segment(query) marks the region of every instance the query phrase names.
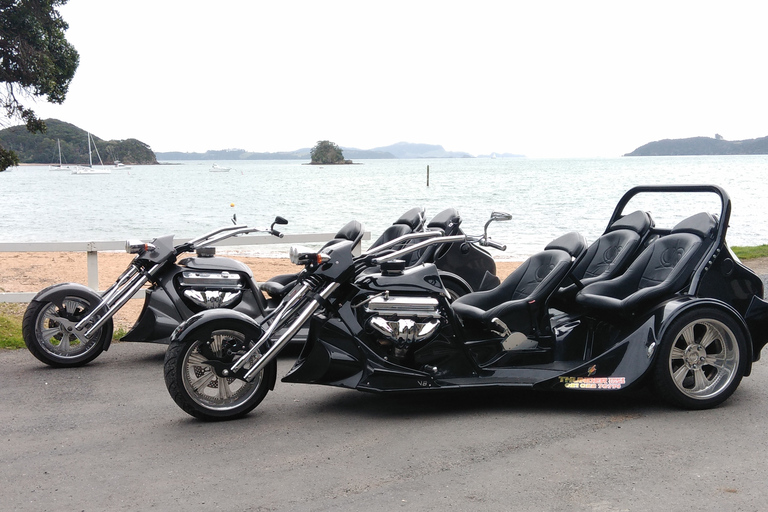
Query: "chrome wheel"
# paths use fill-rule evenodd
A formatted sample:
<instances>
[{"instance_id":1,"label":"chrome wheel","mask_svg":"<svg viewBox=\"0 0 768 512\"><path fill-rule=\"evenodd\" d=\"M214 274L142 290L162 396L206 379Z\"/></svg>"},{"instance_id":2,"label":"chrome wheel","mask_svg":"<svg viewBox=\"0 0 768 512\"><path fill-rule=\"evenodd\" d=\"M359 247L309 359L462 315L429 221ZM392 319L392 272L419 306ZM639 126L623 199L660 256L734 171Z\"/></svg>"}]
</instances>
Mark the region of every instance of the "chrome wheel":
<instances>
[{"instance_id":1,"label":"chrome wheel","mask_svg":"<svg viewBox=\"0 0 768 512\"><path fill-rule=\"evenodd\" d=\"M75 357L89 350L99 338L100 331L89 339L84 336L84 331L76 331L74 327L85 314L89 304L78 298L67 298L62 303L61 308L52 303L48 303L46 307L40 312L37 319L35 332L44 350L54 355L64 357Z\"/></svg>"},{"instance_id":2,"label":"chrome wheel","mask_svg":"<svg viewBox=\"0 0 768 512\"><path fill-rule=\"evenodd\" d=\"M184 352L181 375L184 391L195 403L204 408L223 412L239 408L250 400L260 390L265 371L261 372L250 382L233 377L224 376L225 370L221 370L217 362L232 363L250 347L243 333L231 330L218 330L212 332L209 338L195 340ZM255 355L252 360L247 363L245 369L250 368L259 355Z\"/></svg>"},{"instance_id":3,"label":"chrome wheel","mask_svg":"<svg viewBox=\"0 0 768 512\"><path fill-rule=\"evenodd\" d=\"M73 285L65 285L50 288L54 290L61 290L63 298L54 300L31 301L25 312L22 324L22 334L27 347L33 355L41 361L55 367L67 367L78 366L88 363L100 354L112 336L112 323L111 318L89 338L84 337L92 322L78 330L74 328L87 314L94 304L98 303L99 297L94 292L91 297L89 291L78 289Z\"/></svg>"},{"instance_id":4,"label":"chrome wheel","mask_svg":"<svg viewBox=\"0 0 768 512\"><path fill-rule=\"evenodd\" d=\"M719 308L707 306L690 308L670 323L662 339L653 374L654 387L661 397L673 404L692 409L703 409L716 406L726 400L736 389L746 371L748 355L744 330L733 316Z\"/></svg>"},{"instance_id":5,"label":"chrome wheel","mask_svg":"<svg viewBox=\"0 0 768 512\"><path fill-rule=\"evenodd\" d=\"M729 386L735 377L741 356L736 338L731 329L722 322L712 319L700 319L687 324L675 338L668 360L669 371L673 381L679 391L690 398L698 400L706 399L716 396Z\"/></svg>"}]
</instances>

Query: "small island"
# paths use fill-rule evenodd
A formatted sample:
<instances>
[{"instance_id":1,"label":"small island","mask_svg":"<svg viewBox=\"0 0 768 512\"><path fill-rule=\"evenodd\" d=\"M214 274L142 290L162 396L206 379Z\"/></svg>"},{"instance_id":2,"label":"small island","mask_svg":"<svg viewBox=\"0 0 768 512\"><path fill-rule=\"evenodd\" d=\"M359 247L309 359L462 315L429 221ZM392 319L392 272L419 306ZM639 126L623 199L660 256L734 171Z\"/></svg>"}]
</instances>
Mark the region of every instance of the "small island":
<instances>
[{"instance_id":1,"label":"small island","mask_svg":"<svg viewBox=\"0 0 768 512\"><path fill-rule=\"evenodd\" d=\"M639 147L630 153L623 156L667 156L700 155L747 155L768 154L768 137L736 141L727 141L717 133L714 138L706 137L698 137L679 139L667 139L651 142Z\"/></svg>"},{"instance_id":2,"label":"small island","mask_svg":"<svg viewBox=\"0 0 768 512\"><path fill-rule=\"evenodd\" d=\"M344 159L343 152L341 148L336 144L327 140L319 141L312 149L310 153L311 157L310 165L333 165L354 164L351 160Z\"/></svg>"}]
</instances>

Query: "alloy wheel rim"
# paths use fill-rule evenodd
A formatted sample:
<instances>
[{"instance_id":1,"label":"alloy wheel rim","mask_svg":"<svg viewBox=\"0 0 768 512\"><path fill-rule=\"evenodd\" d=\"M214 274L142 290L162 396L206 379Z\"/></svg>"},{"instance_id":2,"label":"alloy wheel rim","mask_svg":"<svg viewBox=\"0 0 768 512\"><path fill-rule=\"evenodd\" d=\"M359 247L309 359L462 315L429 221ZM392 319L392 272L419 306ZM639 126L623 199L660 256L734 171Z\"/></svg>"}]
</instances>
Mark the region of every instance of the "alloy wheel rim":
<instances>
[{"instance_id":1,"label":"alloy wheel rim","mask_svg":"<svg viewBox=\"0 0 768 512\"><path fill-rule=\"evenodd\" d=\"M237 358L245 351L246 340L244 335L240 332L228 330L219 330L213 332L208 340L196 340L184 356L182 379L184 387L189 395L197 403L206 408L216 410L230 410L238 407L247 402L260 385L263 378L263 370L250 382L233 377L219 377L212 366L206 363L212 355L217 360ZM256 354L243 368L250 368L260 354ZM233 355L234 348L237 352Z\"/></svg>"},{"instance_id":2,"label":"alloy wheel rim","mask_svg":"<svg viewBox=\"0 0 768 512\"><path fill-rule=\"evenodd\" d=\"M52 355L63 358L72 358L80 356L90 350L101 337L101 329L97 330L90 339L84 339L84 331L78 336L74 329L74 325L84 316L90 304L80 299L69 297L62 301L61 307L49 302L38 315L35 327L36 336L41 343L41 348Z\"/></svg>"},{"instance_id":3,"label":"alloy wheel rim","mask_svg":"<svg viewBox=\"0 0 768 512\"><path fill-rule=\"evenodd\" d=\"M676 335L669 356L668 367L672 380L679 391L689 398L701 400L715 397L728 387L735 377L740 359L739 349L735 336L729 327L715 319L698 319L688 324Z\"/></svg>"}]
</instances>

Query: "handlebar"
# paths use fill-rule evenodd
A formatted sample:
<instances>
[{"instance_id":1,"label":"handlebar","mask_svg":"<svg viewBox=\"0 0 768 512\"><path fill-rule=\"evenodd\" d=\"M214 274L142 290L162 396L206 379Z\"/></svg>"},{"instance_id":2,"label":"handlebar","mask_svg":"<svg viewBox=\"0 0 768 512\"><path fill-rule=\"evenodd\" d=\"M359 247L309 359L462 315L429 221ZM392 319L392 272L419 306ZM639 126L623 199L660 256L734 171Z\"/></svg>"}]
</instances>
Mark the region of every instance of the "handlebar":
<instances>
[{"instance_id":1,"label":"handlebar","mask_svg":"<svg viewBox=\"0 0 768 512\"><path fill-rule=\"evenodd\" d=\"M488 239L484 239L479 242L480 245L483 246L491 247L502 251L506 251L507 246L505 244L501 244L492 240Z\"/></svg>"}]
</instances>

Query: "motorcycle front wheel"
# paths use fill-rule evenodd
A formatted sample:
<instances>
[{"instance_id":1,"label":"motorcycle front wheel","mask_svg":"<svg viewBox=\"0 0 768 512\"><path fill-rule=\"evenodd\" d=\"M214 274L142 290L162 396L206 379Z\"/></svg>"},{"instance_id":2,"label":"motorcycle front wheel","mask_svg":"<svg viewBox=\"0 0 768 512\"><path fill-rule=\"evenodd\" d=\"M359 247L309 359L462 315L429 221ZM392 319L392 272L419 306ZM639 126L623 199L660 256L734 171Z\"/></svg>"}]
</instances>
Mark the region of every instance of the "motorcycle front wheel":
<instances>
[{"instance_id":1,"label":"motorcycle front wheel","mask_svg":"<svg viewBox=\"0 0 768 512\"><path fill-rule=\"evenodd\" d=\"M276 374L276 364L274 360L250 382L234 377L221 375L222 368L230 366L254 344L259 336L229 325L221 328L207 328L202 326L180 340L172 340L166 353L164 368L166 386L175 403L183 410L194 417L209 421L227 420L242 417L255 408L267 394ZM244 367L249 368L259 358L257 353Z\"/></svg>"},{"instance_id":2,"label":"motorcycle front wheel","mask_svg":"<svg viewBox=\"0 0 768 512\"><path fill-rule=\"evenodd\" d=\"M98 301L98 296L89 296L75 287L70 290L65 290L66 295L59 304L48 301L31 301L24 314L22 324L22 336L29 351L39 360L53 367L74 367L84 365L96 358L104 349L105 345L113 334L112 319L108 321L88 339L84 335L87 328L77 332L74 327L90 310Z\"/></svg>"}]
</instances>

